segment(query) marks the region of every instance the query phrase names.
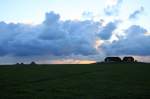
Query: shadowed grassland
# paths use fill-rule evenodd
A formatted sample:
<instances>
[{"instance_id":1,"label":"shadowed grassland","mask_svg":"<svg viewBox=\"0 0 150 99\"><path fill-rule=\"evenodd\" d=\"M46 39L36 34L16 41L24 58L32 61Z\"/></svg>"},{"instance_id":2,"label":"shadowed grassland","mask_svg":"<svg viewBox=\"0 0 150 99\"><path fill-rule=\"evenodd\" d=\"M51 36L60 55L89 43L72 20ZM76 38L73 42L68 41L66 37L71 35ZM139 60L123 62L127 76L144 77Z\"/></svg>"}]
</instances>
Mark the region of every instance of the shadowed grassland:
<instances>
[{"instance_id":1,"label":"shadowed grassland","mask_svg":"<svg viewBox=\"0 0 150 99\"><path fill-rule=\"evenodd\" d=\"M110 63L106 64L101 64L78 65L28 65L0 66L0 99L150 99L150 66L149 64L137 63Z\"/></svg>"}]
</instances>

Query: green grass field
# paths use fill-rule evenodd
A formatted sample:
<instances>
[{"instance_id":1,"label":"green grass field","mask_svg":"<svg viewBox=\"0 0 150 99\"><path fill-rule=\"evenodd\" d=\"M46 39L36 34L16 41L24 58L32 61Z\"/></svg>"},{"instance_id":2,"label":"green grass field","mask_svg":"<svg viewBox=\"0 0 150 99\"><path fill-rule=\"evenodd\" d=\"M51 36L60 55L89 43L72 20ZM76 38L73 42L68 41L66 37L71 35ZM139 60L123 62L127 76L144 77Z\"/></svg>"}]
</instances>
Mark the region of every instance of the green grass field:
<instances>
[{"instance_id":1,"label":"green grass field","mask_svg":"<svg viewBox=\"0 0 150 99\"><path fill-rule=\"evenodd\" d=\"M112 64L101 64L79 65L37 65L33 66L29 65L19 66L0 66L0 99L150 99L150 65L148 64L137 63L133 64L120 64L114 63Z\"/></svg>"}]
</instances>

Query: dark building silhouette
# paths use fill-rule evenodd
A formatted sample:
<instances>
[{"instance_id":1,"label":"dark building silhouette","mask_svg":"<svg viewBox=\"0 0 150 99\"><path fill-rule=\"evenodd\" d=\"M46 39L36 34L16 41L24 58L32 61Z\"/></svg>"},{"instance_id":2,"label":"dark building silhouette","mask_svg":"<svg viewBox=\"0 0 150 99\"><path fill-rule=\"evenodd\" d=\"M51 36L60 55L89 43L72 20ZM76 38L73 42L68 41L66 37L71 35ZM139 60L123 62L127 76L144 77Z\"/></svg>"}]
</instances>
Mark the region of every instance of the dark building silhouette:
<instances>
[{"instance_id":1,"label":"dark building silhouette","mask_svg":"<svg viewBox=\"0 0 150 99\"><path fill-rule=\"evenodd\" d=\"M18 63L14 64L17 65L21 65Z\"/></svg>"},{"instance_id":2,"label":"dark building silhouette","mask_svg":"<svg viewBox=\"0 0 150 99\"><path fill-rule=\"evenodd\" d=\"M37 64L33 61L29 64L31 65L35 65Z\"/></svg>"},{"instance_id":3,"label":"dark building silhouette","mask_svg":"<svg viewBox=\"0 0 150 99\"><path fill-rule=\"evenodd\" d=\"M20 65L24 65L24 63L20 63Z\"/></svg>"},{"instance_id":4,"label":"dark building silhouette","mask_svg":"<svg viewBox=\"0 0 150 99\"><path fill-rule=\"evenodd\" d=\"M134 58L132 57L124 57L122 61L125 62L135 62Z\"/></svg>"},{"instance_id":5,"label":"dark building silhouette","mask_svg":"<svg viewBox=\"0 0 150 99\"><path fill-rule=\"evenodd\" d=\"M120 57L106 57L104 61L107 62L121 62L122 61Z\"/></svg>"}]
</instances>

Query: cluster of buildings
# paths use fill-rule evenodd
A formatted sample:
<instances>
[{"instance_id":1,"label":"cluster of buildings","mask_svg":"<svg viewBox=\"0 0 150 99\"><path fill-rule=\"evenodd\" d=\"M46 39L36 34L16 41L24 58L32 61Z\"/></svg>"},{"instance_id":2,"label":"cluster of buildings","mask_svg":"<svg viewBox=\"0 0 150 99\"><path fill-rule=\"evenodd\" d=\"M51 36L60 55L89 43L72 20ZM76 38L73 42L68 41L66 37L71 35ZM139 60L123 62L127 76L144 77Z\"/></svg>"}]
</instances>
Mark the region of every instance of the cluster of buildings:
<instances>
[{"instance_id":1,"label":"cluster of buildings","mask_svg":"<svg viewBox=\"0 0 150 99\"><path fill-rule=\"evenodd\" d=\"M132 57L123 57L123 59L122 59L119 57L106 57L104 60L104 62L107 62L105 63L110 62L137 62L137 60L136 60Z\"/></svg>"}]
</instances>

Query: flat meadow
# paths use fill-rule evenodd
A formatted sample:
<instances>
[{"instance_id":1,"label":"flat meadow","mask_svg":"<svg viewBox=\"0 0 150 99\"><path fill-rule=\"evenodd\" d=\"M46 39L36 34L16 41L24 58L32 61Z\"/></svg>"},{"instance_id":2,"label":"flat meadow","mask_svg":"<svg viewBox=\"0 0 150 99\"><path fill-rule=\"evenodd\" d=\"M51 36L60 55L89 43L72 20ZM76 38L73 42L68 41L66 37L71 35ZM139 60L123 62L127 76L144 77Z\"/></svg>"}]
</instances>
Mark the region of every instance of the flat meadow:
<instances>
[{"instance_id":1,"label":"flat meadow","mask_svg":"<svg viewBox=\"0 0 150 99\"><path fill-rule=\"evenodd\" d=\"M53 65L1 65L0 68L0 99L150 99L150 64L142 63L101 63L99 64L81 64L83 65L75 64Z\"/></svg>"}]
</instances>

